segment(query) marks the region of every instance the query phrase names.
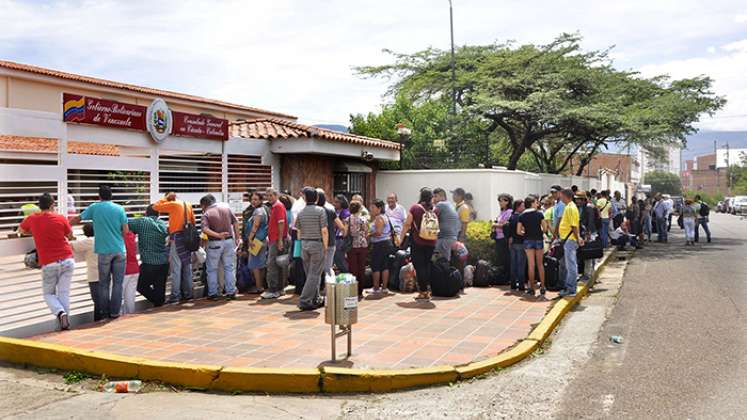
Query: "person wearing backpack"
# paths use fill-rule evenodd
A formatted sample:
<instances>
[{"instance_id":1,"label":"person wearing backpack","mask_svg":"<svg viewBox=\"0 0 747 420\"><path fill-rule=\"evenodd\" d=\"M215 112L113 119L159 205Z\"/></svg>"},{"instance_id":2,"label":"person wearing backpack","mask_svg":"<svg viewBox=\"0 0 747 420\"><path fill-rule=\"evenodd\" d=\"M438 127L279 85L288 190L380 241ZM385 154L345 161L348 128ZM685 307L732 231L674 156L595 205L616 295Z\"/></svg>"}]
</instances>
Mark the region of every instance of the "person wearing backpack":
<instances>
[{"instance_id":1,"label":"person wearing backpack","mask_svg":"<svg viewBox=\"0 0 747 420\"><path fill-rule=\"evenodd\" d=\"M709 220L710 208L707 203L703 202L700 195L695 195L695 201L694 206L698 214L695 226L694 241L699 243L699 231L701 226L702 226L707 236L707 242L711 244L711 233L708 224Z\"/></svg>"},{"instance_id":2,"label":"person wearing backpack","mask_svg":"<svg viewBox=\"0 0 747 420\"><path fill-rule=\"evenodd\" d=\"M411 206L402 231L403 235L409 235L411 248L411 255L417 278L419 294L415 299L419 301L430 301L430 274L431 262L439 230L438 219L433 210L433 192L428 188L421 188L418 202Z\"/></svg>"},{"instance_id":3,"label":"person wearing backpack","mask_svg":"<svg viewBox=\"0 0 747 420\"><path fill-rule=\"evenodd\" d=\"M191 259L191 252L187 247L187 239L185 233L185 229L188 223L195 225L195 218L192 206L183 201L179 201L175 192L167 191L164 197L152 205L153 209L160 213L168 214L168 227L170 239L170 248L169 257L170 263L171 295L168 303L178 303L188 301L193 298L193 281Z\"/></svg>"}]
</instances>

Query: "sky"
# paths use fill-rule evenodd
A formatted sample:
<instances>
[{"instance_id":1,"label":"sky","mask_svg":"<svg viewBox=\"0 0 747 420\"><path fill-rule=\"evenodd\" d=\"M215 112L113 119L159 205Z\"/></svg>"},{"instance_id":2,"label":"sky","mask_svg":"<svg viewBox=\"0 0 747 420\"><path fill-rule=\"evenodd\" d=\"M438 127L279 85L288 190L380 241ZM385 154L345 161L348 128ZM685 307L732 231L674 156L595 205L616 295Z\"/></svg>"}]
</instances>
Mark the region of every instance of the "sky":
<instances>
[{"instance_id":1,"label":"sky","mask_svg":"<svg viewBox=\"0 0 747 420\"><path fill-rule=\"evenodd\" d=\"M377 112L382 105L388 81L363 79L354 74L353 66L390 63L384 48L408 54L430 47L449 49L449 4L447 0L352 0L136 1L26 1L0 0L0 58L79 74L208 97L295 115L303 123L348 125L350 113ZM579 32L584 38L584 49L601 49L613 46L614 65L619 69L638 70L645 76L668 74L677 79L705 74L715 79L715 92L728 98L728 105L713 118L705 118L697 125L704 130L747 130L747 0L622 0L615 2L583 0L453 0L455 43L475 45L511 40L517 43L547 43L563 32Z\"/></svg>"}]
</instances>

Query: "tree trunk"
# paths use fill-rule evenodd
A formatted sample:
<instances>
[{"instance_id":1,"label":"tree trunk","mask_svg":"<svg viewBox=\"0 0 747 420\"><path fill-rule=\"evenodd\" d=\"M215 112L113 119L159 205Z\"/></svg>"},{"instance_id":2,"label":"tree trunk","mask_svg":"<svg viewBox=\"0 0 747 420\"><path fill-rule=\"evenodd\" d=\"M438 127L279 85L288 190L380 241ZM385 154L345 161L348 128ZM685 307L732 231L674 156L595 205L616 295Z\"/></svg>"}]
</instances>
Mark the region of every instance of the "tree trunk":
<instances>
[{"instance_id":1,"label":"tree trunk","mask_svg":"<svg viewBox=\"0 0 747 420\"><path fill-rule=\"evenodd\" d=\"M523 142L519 144L512 144L513 149L509 158L507 166L507 170L516 170L517 168L518 162L521 157L524 153L527 148Z\"/></svg>"}]
</instances>

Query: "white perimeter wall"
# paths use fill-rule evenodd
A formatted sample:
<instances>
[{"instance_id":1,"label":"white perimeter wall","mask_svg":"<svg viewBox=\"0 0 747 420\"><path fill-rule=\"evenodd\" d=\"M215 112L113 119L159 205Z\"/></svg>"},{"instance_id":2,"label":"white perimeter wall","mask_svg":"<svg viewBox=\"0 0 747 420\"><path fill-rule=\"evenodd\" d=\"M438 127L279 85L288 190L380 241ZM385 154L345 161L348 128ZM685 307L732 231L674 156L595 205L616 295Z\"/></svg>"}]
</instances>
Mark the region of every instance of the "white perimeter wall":
<instances>
[{"instance_id":1,"label":"white perimeter wall","mask_svg":"<svg viewBox=\"0 0 747 420\"><path fill-rule=\"evenodd\" d=\"M377 173L376 188L378 197L384 199L389 192L396 192L401 204L408 207L418 199L419 191L422 187L440 187L450 191L458 187L463 188L474 195L474 204L479 220L488 220L496 217L499 209L497 197L500 193L509 193L515 198L523 198L530 194L545 195L554 184L566 187L576 185L582 190L603 189L603 181L595 178L549 174L537 174L521 171L513 171L501 169L467 169L465 170L425 170L381 171ZM624 193L626 189L624 184L614 180L608 180L608 184L615 187Z\"/></svg>"}]
</instances>

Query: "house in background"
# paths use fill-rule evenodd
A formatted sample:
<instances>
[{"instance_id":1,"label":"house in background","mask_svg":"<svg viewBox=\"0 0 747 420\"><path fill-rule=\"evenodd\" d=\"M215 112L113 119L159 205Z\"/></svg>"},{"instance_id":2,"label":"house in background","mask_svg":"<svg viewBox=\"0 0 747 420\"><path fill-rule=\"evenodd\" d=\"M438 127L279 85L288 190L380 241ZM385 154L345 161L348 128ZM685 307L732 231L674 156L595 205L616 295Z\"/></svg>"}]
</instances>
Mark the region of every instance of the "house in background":
<instances>
[{"instance_id":1,"label":"house in background","mask_svg":"<svg viewBox=\"0 0 747 420\"><path fill-rule=\"evenodd\" d=\"M362 194L368 201L374 197L378 160L399 160L400 144L298 124L295 116L201 97L106 80L0 60L0 279L6 280L4 290L6 298L0 304L0 332L16 331L45 322L53 323L38 293L39 272L23 269L23 255L34 247L32 238L19 238L15 231L24 217L23 206L37 201L42 192L51 192L56 198L58 211L72 217L97 200L97 191L100 184L112 185L115 201L122 204L130 217L143 214L147 205L172 190L194 206L196 215L200 217L199 199L209 192L239 212L246 206L243 196L247 190L274 187L297 193L303 185L321 186L331 193ZM76 267L71 293L73 313L85 314L91 307L84 265Z\"/></svg>"}]
</instances>

